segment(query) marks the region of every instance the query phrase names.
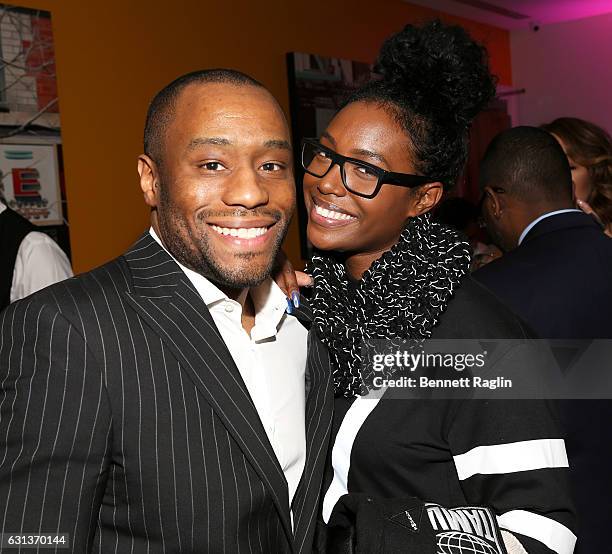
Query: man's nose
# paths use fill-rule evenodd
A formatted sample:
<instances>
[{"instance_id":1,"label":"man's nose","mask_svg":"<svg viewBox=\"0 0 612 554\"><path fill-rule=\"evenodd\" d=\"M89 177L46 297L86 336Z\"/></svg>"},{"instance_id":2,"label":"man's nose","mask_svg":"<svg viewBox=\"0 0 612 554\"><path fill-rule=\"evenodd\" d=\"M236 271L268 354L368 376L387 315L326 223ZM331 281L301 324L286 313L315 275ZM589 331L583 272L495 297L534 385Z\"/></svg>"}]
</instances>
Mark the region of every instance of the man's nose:
<instances>
[{"instance_id":1,"label":"man's nose","mask_svg":"<svg viewBox=\"0 0 612 554\"><path fill-rule=\"evenodd\" d=\"M262 179L255 170L248 169L244 169L239 171L235 171L233 176L226 184L222 197L223 202L229 206L241 206L249 209L268 204L269 200L269 192Z\"/></svg>"}]
</instances>

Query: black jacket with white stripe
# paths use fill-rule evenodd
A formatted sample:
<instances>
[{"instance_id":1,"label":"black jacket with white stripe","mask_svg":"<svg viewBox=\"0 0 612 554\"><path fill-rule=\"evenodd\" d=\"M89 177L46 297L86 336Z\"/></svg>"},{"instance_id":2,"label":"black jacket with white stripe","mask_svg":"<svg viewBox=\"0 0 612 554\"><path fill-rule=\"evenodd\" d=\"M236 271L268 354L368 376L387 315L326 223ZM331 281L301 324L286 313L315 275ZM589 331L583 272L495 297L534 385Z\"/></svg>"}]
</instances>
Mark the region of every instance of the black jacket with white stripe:
<instances>
[{"instance_id":1,"label":"black jacket with white stripe","mask_svg":"<svg viewBox=\"0 0 612 554\"><path fill-rule=\"evenodd\" d=\"M529 554L571 554L575 540L575 518L569 493L568 470L563 438L552 404L538 400L457 400L399 399L402 393L390 388L380 401L336 397L331 462L324 488L323 515L326 519L337 499L346 492L366 493L383 498L415 497L448 508L463 506L487 506L495 513L500 528L515 535ZM434 330L432 339L523 339L532 335L522 322L481 285L468 277L463 281Z\"/></svg>"}]
</instances>

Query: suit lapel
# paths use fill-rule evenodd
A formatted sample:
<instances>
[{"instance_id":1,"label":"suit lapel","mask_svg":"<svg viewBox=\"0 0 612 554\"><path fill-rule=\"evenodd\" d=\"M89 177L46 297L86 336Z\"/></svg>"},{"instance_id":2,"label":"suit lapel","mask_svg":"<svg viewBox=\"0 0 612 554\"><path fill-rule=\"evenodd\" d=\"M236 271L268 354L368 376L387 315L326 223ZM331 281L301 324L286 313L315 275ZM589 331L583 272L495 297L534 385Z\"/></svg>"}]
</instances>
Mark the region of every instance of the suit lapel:
<instances>
[{"instance_id":1,"label":"suit lapel","mask_svg":"<svg viewBox=\"0 0 612 554\"><path fill-rule=\"evenodd\" d=\"M310 331L312 324L312 312L307 300L302 296L300 294L300 306L297 308L293 308L292 313L293 316L300 321L303 326ZM305 397L308 399L311 386L311 371L307 364L305 375Z\"/></svg>"},{"instance_id":2,"label":"suit lapel","mask_svg":"<svg viewBox=\"0 0 612 554\"><path fill-rule=\"evenodd\" d=\"M177 359L181 366L231 434L272 495L290 544L293 540L289 516L289 506L287 482L239 371L204 302L182 270L148 233L124 256L133 276L133 290L124 293L128 302L161 338Z\"/></svg>"},{"instance_id":3,"label":"suit lapel","mask_svg":"<svg viewBox=\"0 0 612 554\"><path fill-rule=\"evenodd\" d=\"M311 312L306 300L302 299L300 308L292 313L309 328L306 376L306 457L304 471L292 503L295 534L295 547L297 552L307 552L312 540L318 507L319 495L321 490L331 431L333 411L333 396L331 364L328 352L322 343L317 339L315 329L311 325Z\"/></svg>"}]
</instances>

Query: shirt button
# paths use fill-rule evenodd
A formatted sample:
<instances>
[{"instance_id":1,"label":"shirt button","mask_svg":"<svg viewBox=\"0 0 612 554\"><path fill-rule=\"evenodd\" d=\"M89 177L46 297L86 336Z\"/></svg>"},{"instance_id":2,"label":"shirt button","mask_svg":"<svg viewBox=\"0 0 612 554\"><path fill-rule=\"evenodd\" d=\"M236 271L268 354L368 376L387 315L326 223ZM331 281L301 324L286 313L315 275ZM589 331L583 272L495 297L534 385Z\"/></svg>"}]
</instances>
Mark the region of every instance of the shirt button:
<instances>
[{"instance_id":1,"label":"shirt button","mask_svg":"<svg viewBox=\"0 0 612 554\"><path fill-rule=\"evenodd\" d=\"M229 313L233 312L234 310L234 306L230 304L226 304L225 307L225 311Z\"/></svg>"}]
</instances>

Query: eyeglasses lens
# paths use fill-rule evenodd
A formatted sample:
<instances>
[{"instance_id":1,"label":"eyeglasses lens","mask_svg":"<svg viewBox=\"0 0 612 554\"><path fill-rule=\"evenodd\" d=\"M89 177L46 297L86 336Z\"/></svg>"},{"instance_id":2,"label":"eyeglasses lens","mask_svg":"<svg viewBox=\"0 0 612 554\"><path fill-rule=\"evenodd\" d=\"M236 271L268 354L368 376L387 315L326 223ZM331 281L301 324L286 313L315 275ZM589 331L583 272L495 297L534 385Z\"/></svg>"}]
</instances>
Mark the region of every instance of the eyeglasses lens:
<instances>
[{"instance_id":1,"label":"eyeglasses lens","mask_svg":"<svg viewBox=\"0 0 612 554\"><path fill-rule=\"evenodd\" d=\"M311 174L318 177L322 177L329 169L332 163L331 157L327 153L316 146L316 145L308 143L304 143L302 154L302 164L304 169Z\"/></svg>"},{"instance_id":2,"label":"eyeglasses lens","mask_svg":"<svg viewBox=\"0 0 612 554\"><path fill-rule=\"evenodd\" d=\"M373 172L371 168L362 165L347 161L344 165L344 181L347 189L358 194L367 195L371 195L376 189L378 179L378 175Z\"/></svg>"},{"instance_id":3,"label":"eyeglasses lens","mask_svg":"<svg viewBox=\"0 0 612 554\"><path fill-rule=\"evenodd\" d=\"M376 189L378 179L378 175L369 167L349 161L345 161L342 165L342 174L344 185L348 190L358 194L369 195L373 193ZM309 173L317 177L323 177L328 171L333 162L328 152L314 144L308 143L304 143L302 154L302 164L304 169Z\"/></svg>"}]
</instances>

